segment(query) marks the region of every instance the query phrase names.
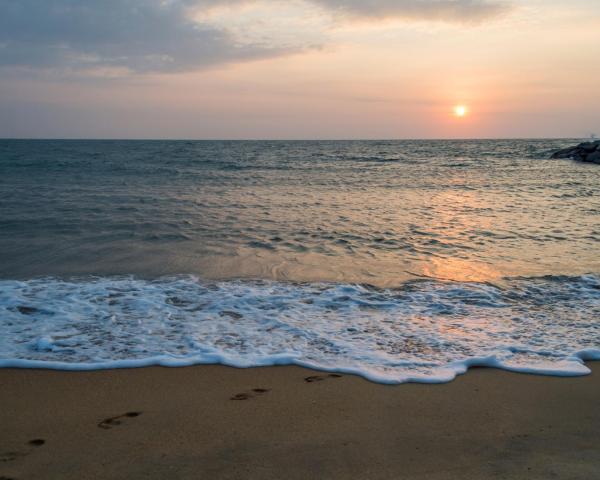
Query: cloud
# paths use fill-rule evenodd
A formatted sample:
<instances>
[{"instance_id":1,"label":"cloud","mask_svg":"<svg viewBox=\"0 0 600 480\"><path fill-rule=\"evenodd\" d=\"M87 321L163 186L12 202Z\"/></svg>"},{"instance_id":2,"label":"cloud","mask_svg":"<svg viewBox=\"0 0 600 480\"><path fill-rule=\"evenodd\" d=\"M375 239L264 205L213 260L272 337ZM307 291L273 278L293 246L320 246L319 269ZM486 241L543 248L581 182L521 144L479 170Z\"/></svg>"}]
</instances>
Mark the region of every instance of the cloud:
<instances>
[{"instance_id":1,"label":"cloud","mask_svg":"<svg viewBox=\"0 0 600 480\"><path fill-rule=\"evenodd\" d=\"M498 0L311 0L291 2L277 0L0 0L0 67L29 67L71 72L105 72L109 71L146 72L173 72L200 69L212 65L285 55L317 46L306 32L294 31L286 36L269 36L269 31L276 31L282 17L274 13L273 7L287 8L292 18L302 17L302 10L292 10L303 5L310 13L310 6L323 9L336 20L356 17L374 19L398 17L468 22L477 22L500 13L507 7ZM256 28L262 35L239 34L233 26L243 21L257 21ZM259 20L244 17L243 5L261 5L264 12ZM216 7L226 7L229 16L219 23L211 22L211 13ZM294 41L283 41L284 37Z\"/></svg>"},{"instance_id":2,"label":"cloud","mask_svg":"<svg viewBox=\"0 0 600 480\"><path fill-rule=\"evenodd\" d=\"M341 15L369 19L393 18L391 17L467 23L477 23L494 17L505 12L511 7L503 1L471 0L310 0L311 2Z\"/></svg>"},{"instance_id":3,"label":"cloud","mask_svg":"<svg viewBox=\"0 0 600 480\"><path fill-rule=\"evenodd\" d=\"M136 72L189 70L220 63L266 57L287 52L277 46L240 44L225 29L193 21L187 13L190 7L209 8L216 5L240 3L238 0L5 0L0 0L0 66L27 66L57 68L88 69L107 67L123 67Z\"/></svg>"}]
</instances>

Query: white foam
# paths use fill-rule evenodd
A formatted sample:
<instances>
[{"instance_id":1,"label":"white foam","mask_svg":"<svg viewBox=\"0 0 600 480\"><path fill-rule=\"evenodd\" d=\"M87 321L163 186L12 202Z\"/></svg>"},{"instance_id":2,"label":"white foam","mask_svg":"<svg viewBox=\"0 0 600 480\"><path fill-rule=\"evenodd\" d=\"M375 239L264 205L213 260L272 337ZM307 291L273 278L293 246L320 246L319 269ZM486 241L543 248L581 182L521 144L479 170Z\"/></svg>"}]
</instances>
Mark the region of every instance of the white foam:
<instances>
[{"instance_id":1,"label":"white foam","mask_svg":"<svg viewBox=\"0 0 600 480\"><path fill-rule=\"evenodd\" d=\"M171 277L151 281L132 278L97 278L68 281L51 278L22 281L0 281L0 367L82 370L141 367L155 365L178 367L201 364L222 364L241 368L292 364L330 371L357 374L380 383L425 382L448 382L472 366L486 366L520 372L549 375L583 375L590 372L583 361L600 359L600 280L590 275L581 277L551 277L509 280L503 287L474 283L412 282L399 289L377 289L366 286L342 284L296 284L259 281L208 283L189 276Z\"/></svg>"}]
</instances>

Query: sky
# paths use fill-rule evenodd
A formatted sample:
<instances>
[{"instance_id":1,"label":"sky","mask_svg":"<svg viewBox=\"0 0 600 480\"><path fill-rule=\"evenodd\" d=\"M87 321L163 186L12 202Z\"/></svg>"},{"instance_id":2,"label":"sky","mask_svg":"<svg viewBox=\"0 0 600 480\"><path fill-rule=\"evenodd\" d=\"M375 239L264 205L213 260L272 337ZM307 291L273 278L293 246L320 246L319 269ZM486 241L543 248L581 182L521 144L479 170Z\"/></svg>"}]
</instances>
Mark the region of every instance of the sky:
<instances>
[{"instance_id":1,"label":"sky","mask_svg":"<svg viewBox=\"0 0 600 480\"><path fill-rule=\"evenodd\" d=\"M600 131L600 0L6 0L0 0L0 138L338 139L587 137ZM456 115L456 106L465 106L465 116Z\"/></svg>"}]
</instances>

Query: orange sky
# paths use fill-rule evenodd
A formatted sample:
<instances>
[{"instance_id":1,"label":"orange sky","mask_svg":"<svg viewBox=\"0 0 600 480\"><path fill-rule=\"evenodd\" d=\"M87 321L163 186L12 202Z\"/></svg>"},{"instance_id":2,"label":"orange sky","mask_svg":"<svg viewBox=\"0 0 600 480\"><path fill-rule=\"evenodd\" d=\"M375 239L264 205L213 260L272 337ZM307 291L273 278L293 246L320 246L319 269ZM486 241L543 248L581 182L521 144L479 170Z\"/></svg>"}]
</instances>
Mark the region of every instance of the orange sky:
<instances>
[{"instance_id":1,"label":"orange sky","mask_svg":"<svg viewBox=\"0 0 600 480\"><path fill-rule=\"evenodd\" d=\"M594 0L494 2L503 8L471 12L464 10L441 11L432 0L430 9L421 11L411 7L416 2L381 2L381 10L359 11L352 1L249 1L243 2L201 2L194 8L185 10L186 20L228 34L229 45L219 44L219 55L195 51L193 41L186 37L166 37L164 42L183 41L190 54L179 63L175 55L172 69L139 63L155 57L152 52L130 53L131 39L122 45L124 55L106 54L106 45L97 48L75 31L67 40L73 52L67 64L64 58L48 64L35 63L31 52L22 50L22 61L3 60L2 52L18 44L17 37L0 38L0 137L189 138L417 138L542 137L582 137L600 133L600 3ZM469 114L459 119L452 112L458 104L467 106ZM149 33L140 28L140 39Z\"/></svg>"}]
</instances>

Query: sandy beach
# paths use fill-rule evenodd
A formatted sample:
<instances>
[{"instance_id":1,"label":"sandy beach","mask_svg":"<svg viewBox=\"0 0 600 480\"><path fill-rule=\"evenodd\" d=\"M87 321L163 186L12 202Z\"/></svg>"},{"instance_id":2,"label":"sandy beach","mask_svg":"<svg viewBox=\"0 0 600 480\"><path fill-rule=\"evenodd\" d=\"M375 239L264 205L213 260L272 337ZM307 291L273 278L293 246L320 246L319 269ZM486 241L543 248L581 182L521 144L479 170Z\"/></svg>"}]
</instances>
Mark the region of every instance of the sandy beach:
<instances>
[{"instance_id":1,"label":"sandy beach","mask_svg":"<svg viewBox=\"0 0 600 480\"><path fill-rule=\"evenodd\" d=\"M591 479L600 473L600 373L598 364L592 364L595 373L587 377L565 378L519 375L491 369L476 369L448 384L384 386L351 376L333 376L296 367L277 367L242 370L218 366L203 366L177 369L155 368L77 373L29 370L0 370L2 398L0 413L0 479L310 479Z\"/></svg>"}]
</instances>

